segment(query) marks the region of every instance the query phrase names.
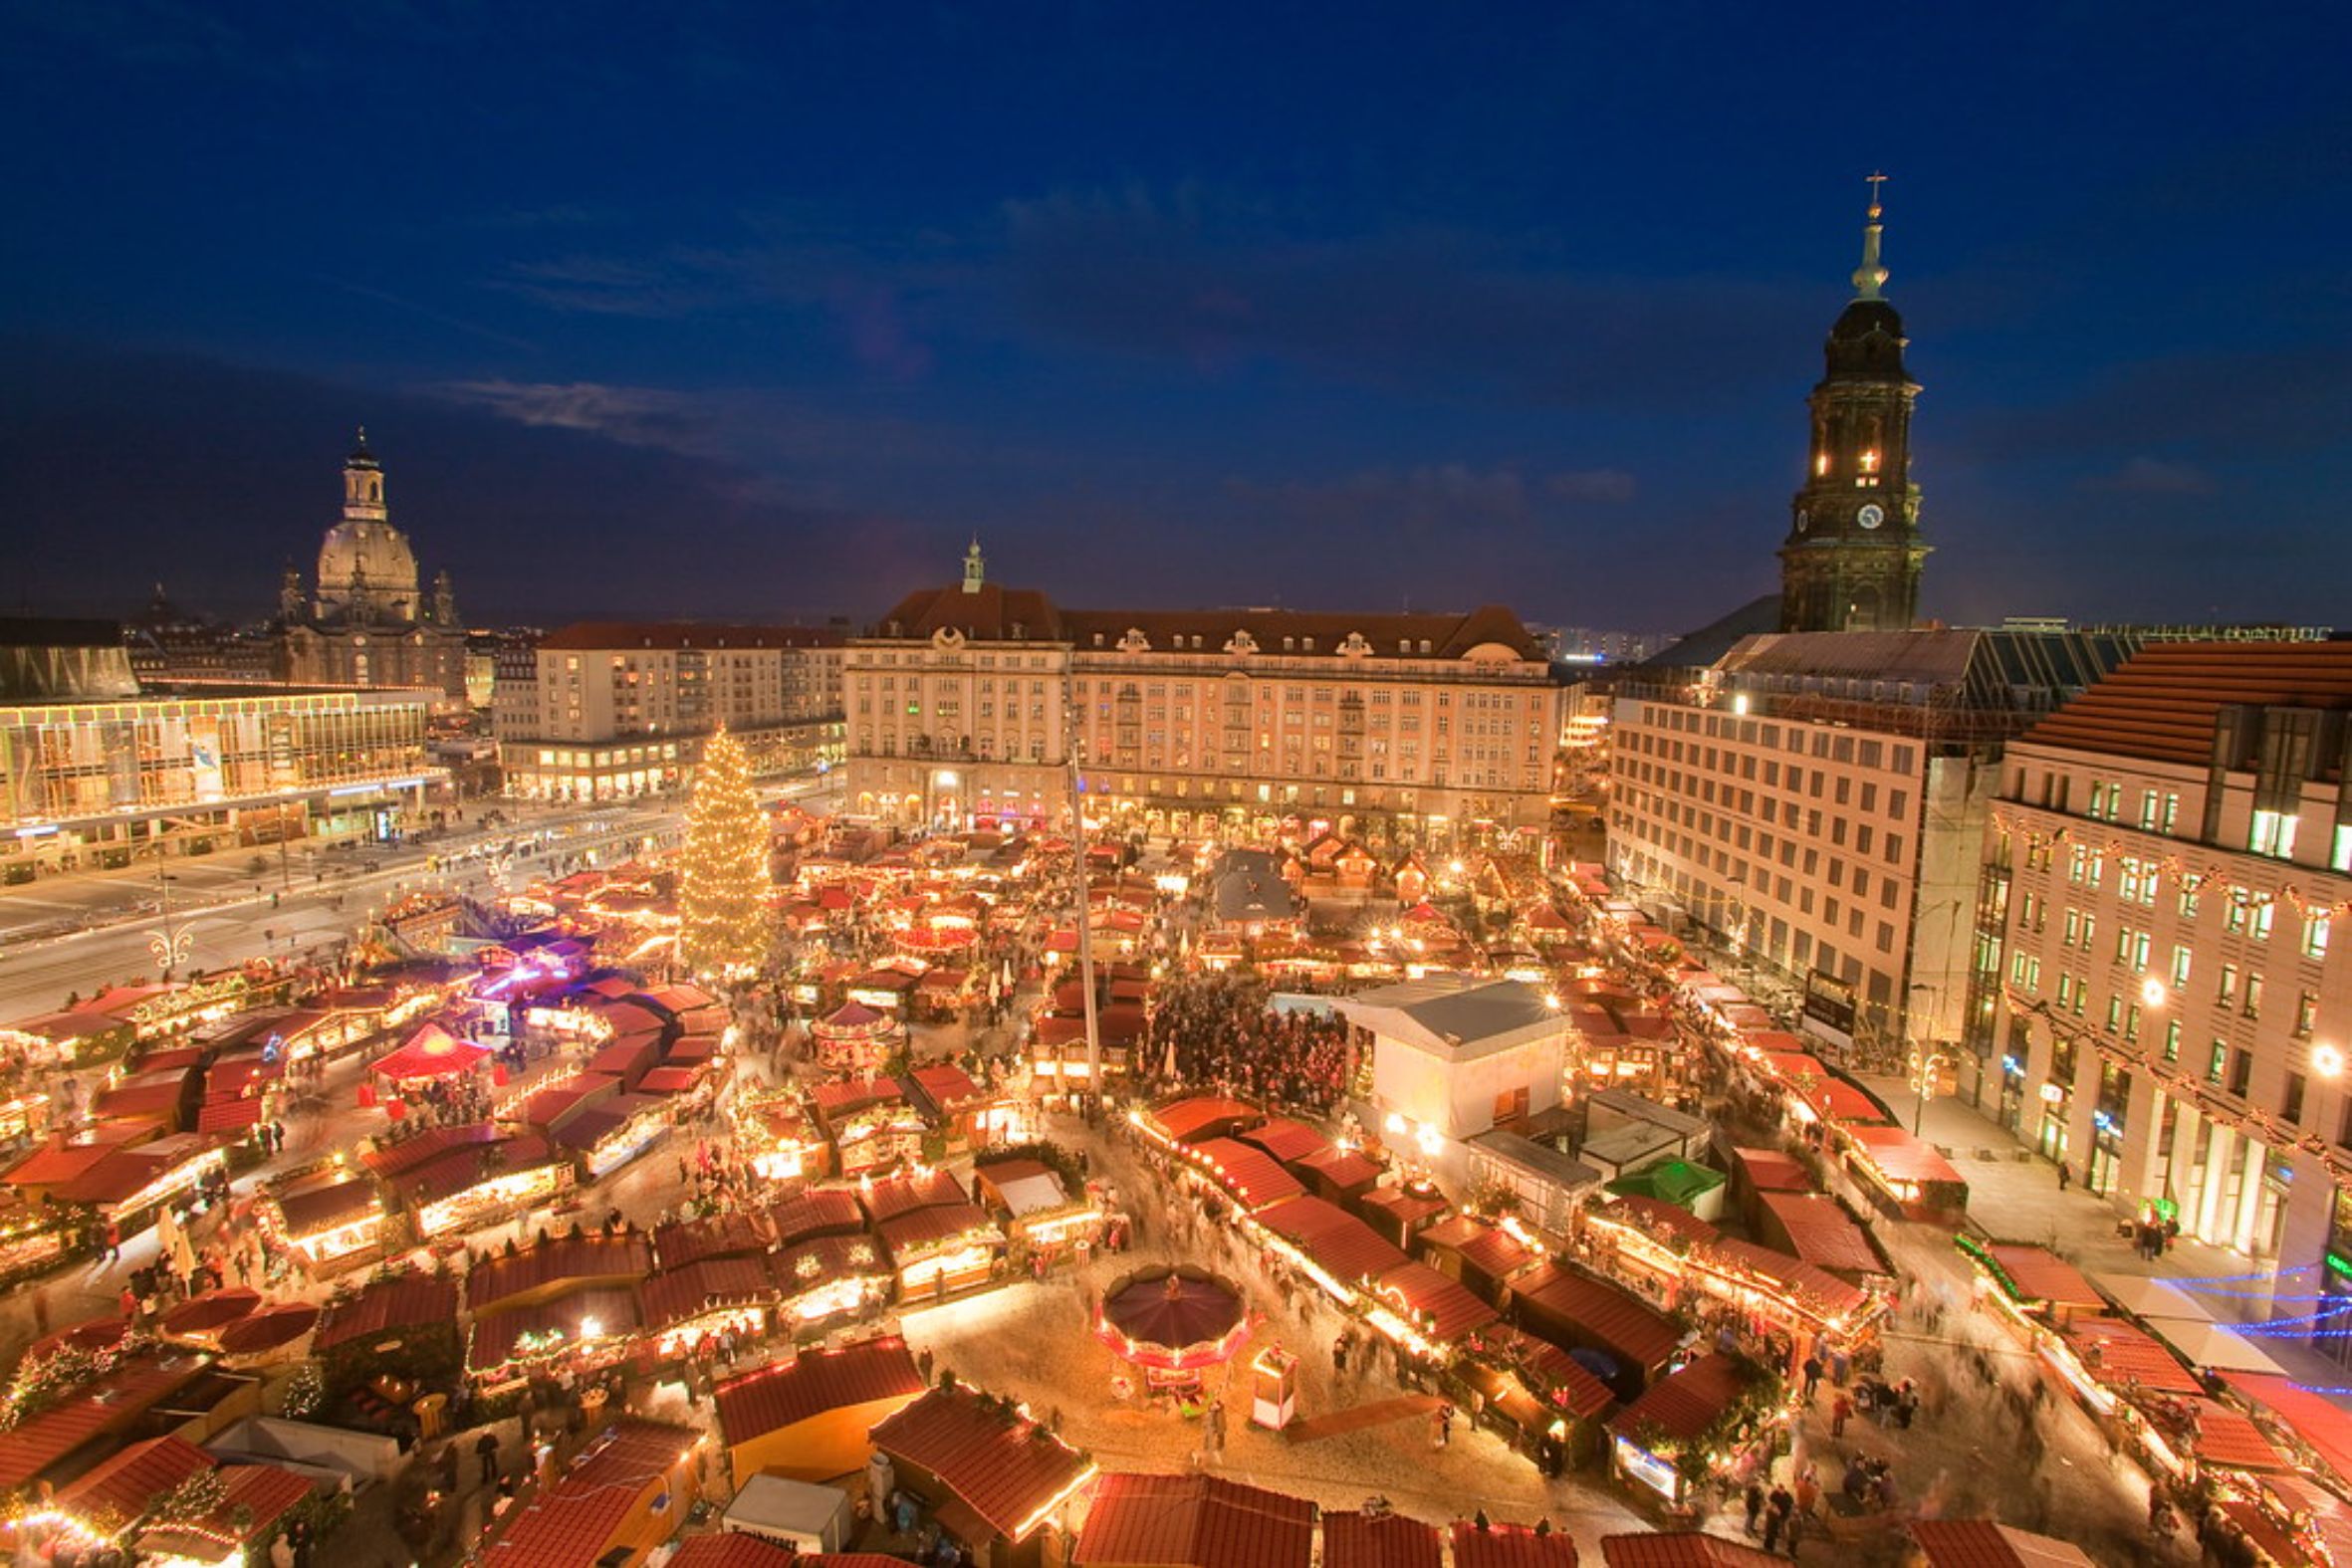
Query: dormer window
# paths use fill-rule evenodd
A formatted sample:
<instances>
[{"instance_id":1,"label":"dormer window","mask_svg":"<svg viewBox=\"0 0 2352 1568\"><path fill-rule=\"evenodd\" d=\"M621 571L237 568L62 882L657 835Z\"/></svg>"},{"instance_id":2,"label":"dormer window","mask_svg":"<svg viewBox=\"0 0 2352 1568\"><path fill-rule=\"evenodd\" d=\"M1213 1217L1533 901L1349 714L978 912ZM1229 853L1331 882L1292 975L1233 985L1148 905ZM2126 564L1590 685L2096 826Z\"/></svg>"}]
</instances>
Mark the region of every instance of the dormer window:
<instances>
[{"instance_id":1,"label":"dormer window","mask_svg":"<svg viewBox=\"0 0 2352 1568\"><path fill-rule=\"evenodd\" d=\"M1314 651L1314 639L1310 635L1302 639L1303 651L1310 653Z\"/></svg>"},{"instance_id":2,"label":"dormer window","mask_svg":"<svg viewBox=\"0 0 2352 1568\"><path fill-rule=\"evenodd\" d=\"M1284 652L1294 651L1294 637L1286 635L1283 641Z\"/></svg>"}]
</instances>

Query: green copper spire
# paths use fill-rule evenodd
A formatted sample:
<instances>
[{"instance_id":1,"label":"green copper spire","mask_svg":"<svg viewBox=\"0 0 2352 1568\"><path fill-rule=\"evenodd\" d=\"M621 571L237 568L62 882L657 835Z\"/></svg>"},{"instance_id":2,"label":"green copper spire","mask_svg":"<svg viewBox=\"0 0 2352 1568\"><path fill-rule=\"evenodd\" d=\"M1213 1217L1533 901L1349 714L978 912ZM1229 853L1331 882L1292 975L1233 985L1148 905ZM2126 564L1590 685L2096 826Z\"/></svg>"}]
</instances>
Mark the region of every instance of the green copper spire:
<instances>
[{"instance_id":1,"label":"green copper spire","mask_svg":"<svg viewBox=\"0 0 2352 1568\"><path fill-rule=\"evenodd\" d=\"M1871 190L1865 227L1861 265L1851 274L1857 300L1878 300L1889 275L1880 258L1883 210L1880 198L1880 188L1887 177L1882 172L1866 177Z\"/></svg>"}]
</instances>

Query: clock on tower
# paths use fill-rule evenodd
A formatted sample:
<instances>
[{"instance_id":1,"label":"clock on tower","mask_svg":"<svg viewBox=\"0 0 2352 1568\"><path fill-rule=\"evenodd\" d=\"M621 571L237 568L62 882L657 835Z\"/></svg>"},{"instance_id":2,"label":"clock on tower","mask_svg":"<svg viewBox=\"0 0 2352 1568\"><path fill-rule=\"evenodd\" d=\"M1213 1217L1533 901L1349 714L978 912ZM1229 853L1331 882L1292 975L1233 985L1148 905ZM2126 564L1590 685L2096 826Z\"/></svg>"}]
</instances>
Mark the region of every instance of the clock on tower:
<instances>
[{"instance_id":1,"label":"clock on tower","mask_svg":"<svg viewBox=\"0 0 2352 1568\"><path fill-rule=\"evenodd\" d=\"M1910 480L1908 435L1919 386L1906 374L1902 319L1881 293L1889 275L1880 260L1883 223L1879 187L1885 176L1872 175L1861 263L1852 276L1855 294L1830 331L1825 347L1826 373L1808 397L1812 437L1805 486L1791 499L1792 526L1778 554L1782 564L1781 627L1783 631L1902 630L1915 619L1919 579L1928 548L1918 538L1918 488Z\"/></svg>"}]
</instances>

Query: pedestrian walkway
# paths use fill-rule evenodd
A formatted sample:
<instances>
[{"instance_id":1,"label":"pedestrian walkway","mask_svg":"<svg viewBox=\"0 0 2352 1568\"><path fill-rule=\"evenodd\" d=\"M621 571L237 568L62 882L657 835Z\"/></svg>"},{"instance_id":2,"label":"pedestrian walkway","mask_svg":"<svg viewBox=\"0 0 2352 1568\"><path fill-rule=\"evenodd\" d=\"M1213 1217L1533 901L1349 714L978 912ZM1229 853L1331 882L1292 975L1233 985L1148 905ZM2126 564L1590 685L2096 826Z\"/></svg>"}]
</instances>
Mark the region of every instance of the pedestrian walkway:
<instances>
[{"instance_id":1,"label":"pedestrian walkway","mask_svg":"<svg viewBox=\"0 0 2352 1568\"><path fill-rule=\"evenodd\" d=\"M1301 1445L1435 1413L1446 1402L1433 1395L1408 1395L1344 1408L1325 1415L1294 1422L1284 1430L1286 1438L1294 1445Z\"/></svg>"},{"instance_id":2,"label":"pedestrian walkway","mask_svg":"<svg viewBox=\"0 0 2352 1568\"><path fill-rule=\"evenodd\" d=\"M2139 1254L2131 1236L2116 1228L2129 1217L2106 1199L2077 1186L2060 1188L2054 1163L2024 1148L2009 1132L1974 1108L1949 1098L1931 1101L1921 1119L1921 1136L1943 1149L1970 1185L1969 1211L1973 1228L1993 1239L2044 1245L2092 1276L2151 1276L2180 1282L2201 1306L2224 1324L2252 1325L2310 1314L2313 1286L2306 1273L2279 1274L2277 1260L2262 1260L2183 1236L2154 1261ZM2300 1384L2323 1391L2351 1410L2352 1395L2332 1392L2352 1388L2352 1371L2293 1334L2262 1333L2250 1340ZM1869 1077L1862 1080L1907 1127L1918 1112L1917 1098L1901 1078Z\"/></svg>"}]
</instances>

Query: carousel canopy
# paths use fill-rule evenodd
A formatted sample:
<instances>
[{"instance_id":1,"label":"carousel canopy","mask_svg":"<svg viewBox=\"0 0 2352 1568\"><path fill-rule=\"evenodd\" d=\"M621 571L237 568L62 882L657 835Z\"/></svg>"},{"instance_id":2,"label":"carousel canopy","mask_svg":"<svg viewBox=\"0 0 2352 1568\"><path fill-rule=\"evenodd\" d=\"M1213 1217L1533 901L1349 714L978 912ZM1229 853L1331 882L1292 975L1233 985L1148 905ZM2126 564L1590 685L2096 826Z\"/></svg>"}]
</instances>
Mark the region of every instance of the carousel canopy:
<instances>
[{"instance_id":1,"label":"carousel canopy","mask_svg":"<svg viewBox=\"0 0 2352 1568\"><path fill-rule=\"evenodd\" d=\"M371 1064L371 1071L397 1082L443 1078L469 1071L492 1052L490 1048L457 1037L437 1023L429 1022L420 1027L402 1045Z\"/></svg>"},{"instance_id":2,"label":"carousel canopy","mask_svg":"<svg viewBox=\"0 0 2352 1568\"><path fill-rule=\"evenodd\" d=\"M843 1036L869 1035L890 1032L896 1029L895 1020L880 1012L856 1003L848 1003L830 1014L816 1021L812 1028L821 1035Z\"/></svg>"},{"instance_id":3,"label":"carousel canopy","mask_svg":"<svg viewBox=\"0 0 2352 1568\"><path fill-rule=\"evenodd\" d=\"M1238 1290L1204 1271L1187 1265L1162 1266L1132 1274L1113 1285L1104 1297L1100 1316L1104 1330L1136 1348L1130 1359L1162 1359L1182 1363L1187 1357L1224 1359L1232 1351L1246 1325L1246 1310Z\"/></svg>"}]
</instances>

